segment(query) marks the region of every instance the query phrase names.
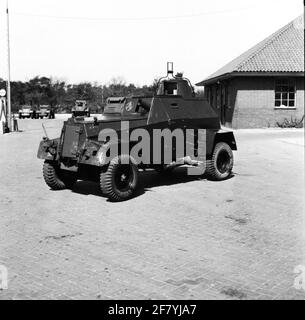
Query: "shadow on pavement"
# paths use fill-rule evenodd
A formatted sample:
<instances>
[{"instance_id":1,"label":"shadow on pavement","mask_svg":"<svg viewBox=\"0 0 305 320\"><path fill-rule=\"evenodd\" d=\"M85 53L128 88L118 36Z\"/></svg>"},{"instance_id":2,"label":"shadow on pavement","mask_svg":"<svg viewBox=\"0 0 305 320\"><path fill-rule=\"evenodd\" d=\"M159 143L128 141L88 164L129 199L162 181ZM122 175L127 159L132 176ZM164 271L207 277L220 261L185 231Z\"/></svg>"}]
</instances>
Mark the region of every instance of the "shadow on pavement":
<instances>
[{"instance_id":1,"label":"shadow on pavement","mask_svg":"<svg viewBox=\"0 0 305 320\"><path fill-rule=\"evenodd\" d=\"M174 185L190 182L190 181L201 180L205 178L205 176L191 176L187 175L187 168L177 168L170 173L166 174L162 174L155 171L154 170L141 172L139 174L139 186L137 191L134 197L138 197L151 189L155 187ZM80 180L73 186L72 192L85 195L92 195L97 196L104 197L101 191L97 182L85 181Z\"/></svg>"},{"instance_id":2,"label":"shadow on pavement","mask_svg":"<svg viewBox=\"0 0 305 320\"><path fill-rule=\"evenodd\" d=\"M99 185L97 182L85 181L79 180L73 187L72 192L84 195L91 195L103 197L103 195L99 187Z\"/></svg>"},{"instance_id":3,"label":"shadow on pavement","mask_svg":"<svg viewBox=\"0 0 305 320\"><path fill-rule=\"evenodd\" d=\"M153 170L149 171L144 171L139 173L139 184L137 192L133 198L135 198L142 195L146 192L156 187L175 185L179 184L186 183L193 181L206 180L206 175L196 176L191 176L187 174L187 168L185 167L175 168L171 173L162 174L157 172ZM84 181L80 180L73 186L72 192L84 195L92 195L101 197L105 197L102 193L99 186L98 182ZM233 173L228 179L235 177Z\"/></svg>"}]
</instances>

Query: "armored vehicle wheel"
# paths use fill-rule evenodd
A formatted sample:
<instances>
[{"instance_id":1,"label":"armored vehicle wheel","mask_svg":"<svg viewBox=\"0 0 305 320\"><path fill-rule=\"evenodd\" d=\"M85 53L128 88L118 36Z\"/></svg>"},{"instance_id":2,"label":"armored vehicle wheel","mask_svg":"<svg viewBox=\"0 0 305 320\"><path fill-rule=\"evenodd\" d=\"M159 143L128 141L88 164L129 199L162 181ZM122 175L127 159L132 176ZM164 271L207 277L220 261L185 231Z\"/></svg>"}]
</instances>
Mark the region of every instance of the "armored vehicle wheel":
<instances>
[{"instance_id":1,"label":"armored vehicle wheel","mask_svg":"<svg viewBox=\"0 0 305 320\"><path fill-rule=\"evenodd\" d=\"M64 170L61 170L55 162L49 161L45 161L43 167L43 176L46 183L51 189L55 190L59 190L68 189L72 188L75 183L77 180L76 174L68 172L64 172Z\"/></svg>"},{"instance_id":2,"label":"armored vehicle wheel","mask_svg":"<svg viewBox=\"0 0 305 320\"><path fill-rule=\"evenodd\" d=\"M207 167L206 169L208 178L212 180L223 180L229 177L231 174L233 166L233 153L230 147L227 143L221 142L217 143L214 149L211 159L207 160Z\"/></svg>"},{"instance_id":3,"label":"armored vehicle wheel","mask_svg":"<svg viewBox=\"0 0 305 320\"><path fill-rule=\"evenodd\" d=\"M104 195L106 195L110 200L115 201L123 201L128 199L132 197L137 187L138 183L138 168L132 161L128 155L121 155L114 158L110 163L106 171L101 173L100 178L100 187ZM125 163L130 162L127 164L122 164L122 160L124 157Z\"/></svg>"}]
</instances>

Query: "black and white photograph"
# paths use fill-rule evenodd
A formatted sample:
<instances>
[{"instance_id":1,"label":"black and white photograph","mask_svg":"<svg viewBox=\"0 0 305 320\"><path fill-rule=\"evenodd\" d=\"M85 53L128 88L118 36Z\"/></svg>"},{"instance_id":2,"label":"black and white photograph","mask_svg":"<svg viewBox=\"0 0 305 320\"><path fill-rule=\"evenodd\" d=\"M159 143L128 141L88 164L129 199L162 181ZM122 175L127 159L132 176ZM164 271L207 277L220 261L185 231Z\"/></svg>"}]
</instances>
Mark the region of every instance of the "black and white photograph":
<instances>
[{"instance_id":1,"label":"black and white photograph","mask_svg":"<svg viewBox=\"0 0 305 320\"><path fill-rule=\"evenodd\" d=\"M145 319L150 317L168 319L203 319L199 303L208 300L305 300L304 99L304 2L300 0L217 0L153 0L107 0L0 0L0 300L99 300L105 319Z\"/></svg>"}]
</instances>

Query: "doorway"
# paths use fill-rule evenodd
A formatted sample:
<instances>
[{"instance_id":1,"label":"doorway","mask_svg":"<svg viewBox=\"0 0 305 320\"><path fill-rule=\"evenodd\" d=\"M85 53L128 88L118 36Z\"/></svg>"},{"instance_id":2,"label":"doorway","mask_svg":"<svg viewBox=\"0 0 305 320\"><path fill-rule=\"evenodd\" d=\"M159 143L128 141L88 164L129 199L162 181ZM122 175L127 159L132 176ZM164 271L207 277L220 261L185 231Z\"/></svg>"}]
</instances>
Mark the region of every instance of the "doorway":
<instances>
[{"instance_id":1,"label":"doorway","mask_svg":"<svg viewBox=\"0 0 305 320\"><path fill-rule=\"evenodd\" d=\"M227 85L222 83L220 86L220 121L222 125L225 125L226 121L226 109L228 97L228 89Z\"/></svg>"}]
</instances>

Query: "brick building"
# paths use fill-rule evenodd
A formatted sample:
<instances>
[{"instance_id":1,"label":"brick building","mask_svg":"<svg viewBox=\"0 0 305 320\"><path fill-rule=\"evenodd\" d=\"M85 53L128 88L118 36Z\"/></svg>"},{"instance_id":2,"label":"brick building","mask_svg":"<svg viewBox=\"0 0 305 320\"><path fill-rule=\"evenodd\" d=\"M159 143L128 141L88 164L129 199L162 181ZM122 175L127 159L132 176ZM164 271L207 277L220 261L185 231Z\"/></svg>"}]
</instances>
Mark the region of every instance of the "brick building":
<instances>
[{"instance_id":1,"label":"brick building","mask_svg":"<svg viewBox=\"0 0 305 320\"><path fill-rule=\"evenodd\" d=\"M223 125L234 128L252 128L273 127L277 126L277 122L281 123L286 118L290 120L291 118L301 120L304 114L304 18L300 16L217 71L201 82L196 85L204 87L204 95L219 113Z\"/></svg>"}]
</instances>

